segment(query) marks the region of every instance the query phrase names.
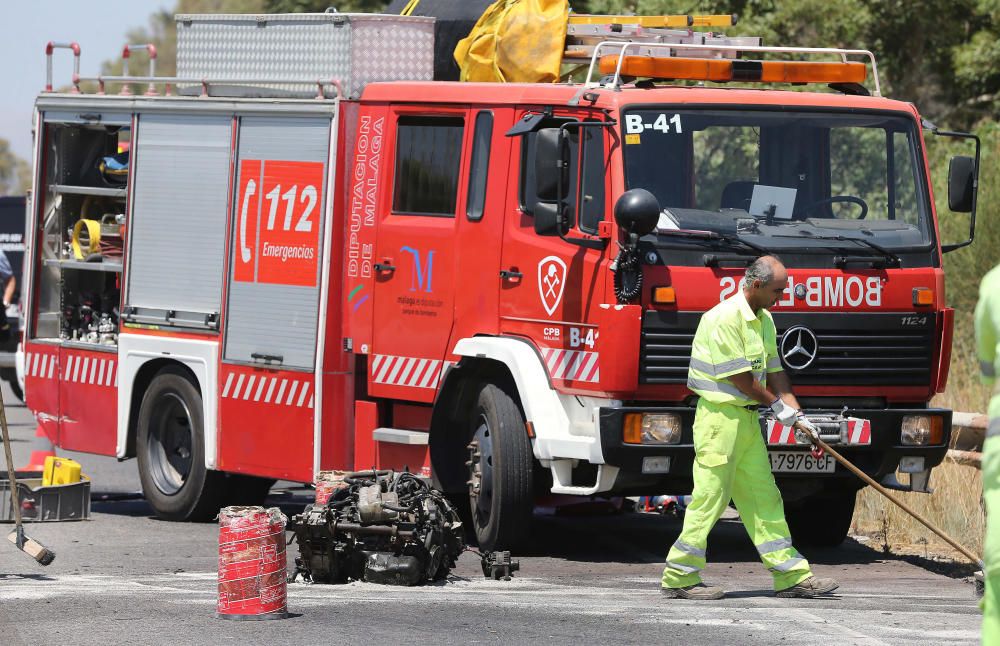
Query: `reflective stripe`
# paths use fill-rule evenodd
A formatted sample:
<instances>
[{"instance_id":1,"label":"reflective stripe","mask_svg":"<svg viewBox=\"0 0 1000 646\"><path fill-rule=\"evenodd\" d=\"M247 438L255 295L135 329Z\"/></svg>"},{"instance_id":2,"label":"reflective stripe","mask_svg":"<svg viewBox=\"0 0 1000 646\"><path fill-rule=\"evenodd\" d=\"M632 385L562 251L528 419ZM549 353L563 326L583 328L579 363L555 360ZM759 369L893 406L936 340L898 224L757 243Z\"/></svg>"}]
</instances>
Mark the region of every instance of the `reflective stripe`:
<instances>
[{"instance_id":1,"label":"reflective stripe","mask_svg":"<svg viewBox=\"0 0 1000 646\"><path fill-rule=\"evenodd\" d=\"M766 373L763 371L754 371L753 376L756 381L761 382L763 383L766 377Z\"/></svg>"},{"instance_id":2,"label":"reflective stripe","mask_svg":"<svg viewBox=\"0 0 1000 646\"><path fill-rule=\"evenodd\" d=\"M780 357L776 356L769 359L766 364L766 369L782 368Z\"/></svg>"},{"instance_id":3,"label":"reflective stripe","mask_svg":"<svg viewBox=\"0 0 1000 646\"><path fill-rule=\"evenodd\" d=\"M677 539L673 546L680 551L689 555L701 558L706 558L706 550L697 548Z\"/></svg>"},{"instance_id":4,"label":"reflective stripe","mask_svg":"<svg viewBox=\"0 0 1000 646\"><path fill-rule=\"evenodd\" d=\"M990 438L1000 436L1000 417L994 418L989 421L986 434L986 438Z\"/></svg>"},{"instance_id":5,"label":"reflective stripe","mask_svg":"<svg viewBox=\"0 0 1000 646\"><path fill-rule=\"evenodd\" d=\"M980 361L980 371L983 377L996 377L996 372L994 362Z\"/></svg>"},{"instance_id":6,"label":"reflective stripe","mask_svg":"<svg viewBox=\"0 0 1000 646\"><path fill-rule=\"evenodd\" d=\"M697 379L689 376L687 383L688 388L694 390L701 390L709 392L718 392L726 394L742 400L750 401L750 398L734 386L730 384L706 379Z\"/></svg>"},{"instance_id":7,"label":"reflective stripe","mask_svg":"<svg viewBox=\"0 0 1000 646\"><path fill-rule=\"evenodd\" d=\"M717 376L722 373L731 373L737 370L751 368L751 363L744 358L740 358L716 364L712 364L693 357L690 362L690 368L712 376Z\"/></svg>"},{"instance_id":8,"label":"reflective stripe","mask_svg":"<svg viewBox=\"0 0 1000 646\"><path fill-rule=\"evenodd\" d=\"M669 561L667 561L666 564L669 568L675 569L686 574L690 574L695 573L702 569L699 567L693 566L689 566Z\"/></svg>"},{"instance_id":9,"label":"reflective stripe","mask_svg":"<svg viewBox=\"0 0 1000 646\"><path fill-rule=\"evenodd\" d=\"M778 572L786 572L791 570L804 561L804 559L800 557L794 557L771 567L770 570Z\"/></svg>"},{"instance_id":10,"label":"reflective stripe","mask_svg":"<svg viewBox=\"0 0 1000 646\"><path fill-rule=\"evenodd\" d=\"M783 549L792 547L793 545L791 538L782 538L763 543L756 546L756 548L760 555L763 555Z\"/></svg>"}]
</instances>

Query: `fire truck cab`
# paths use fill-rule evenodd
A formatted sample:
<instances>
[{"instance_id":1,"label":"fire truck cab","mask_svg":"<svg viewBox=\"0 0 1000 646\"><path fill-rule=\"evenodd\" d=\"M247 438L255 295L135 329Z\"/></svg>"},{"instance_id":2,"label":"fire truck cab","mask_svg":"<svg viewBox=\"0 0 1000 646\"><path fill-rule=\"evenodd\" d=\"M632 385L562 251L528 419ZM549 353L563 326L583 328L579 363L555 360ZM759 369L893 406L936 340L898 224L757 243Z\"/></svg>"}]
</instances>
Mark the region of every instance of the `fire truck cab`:
<instances>
[{"instance_id":1,"label":"fire truck cab","mask_svg":"<svg viewBox=\"0 0 1000 646\"><path fill-rule=\"evenodd\" d=\"M634 56L619 47L603 83L541 85L436 82L396 66L393 80L319 81L303 96L304 74L276 80L229 75L217 82L179 72L180 95L42 93L36 103L35 210L30 227L25 336L27 402L43 430L61 447L138 460L144 492L158 515L176 520L211 516L226 502L259 502L275 478L311 483L320 471L389 468L423 472L464 507L479 543L488 549L515 547L527 540L535 497L689 493L695 396L686 386L691 343L700 315L738 290L744 267L762 253L778 254L789 269L789 290L774 310L782 362L806 411L868 422L835 438L842 453L886 485L922 491L947 448L952 412L927 406L947 381L953 312L946 307L941 254L951 248L940 241L920 115L912 105L867 94L854 66L790 69L798 81L833 85L835 92L674 85L661 78L718 78L684 67L683 58ZM852 475L763 428L794 532L803 541L839 543L846 535L859 485ZM978 156L954 158L949 179L951 209L974 214ZM233 24L180 15L179 67L197 58L198 41L183 31L201 27L224 38ZM423 53L428 19L391 17ZM377 18L340 15L358 39ZM739 67L738 81L766 78ZM273 16L276 30L296 17ZM164 83L140 76L129 83Z\"/></svg>"}]
</instances>

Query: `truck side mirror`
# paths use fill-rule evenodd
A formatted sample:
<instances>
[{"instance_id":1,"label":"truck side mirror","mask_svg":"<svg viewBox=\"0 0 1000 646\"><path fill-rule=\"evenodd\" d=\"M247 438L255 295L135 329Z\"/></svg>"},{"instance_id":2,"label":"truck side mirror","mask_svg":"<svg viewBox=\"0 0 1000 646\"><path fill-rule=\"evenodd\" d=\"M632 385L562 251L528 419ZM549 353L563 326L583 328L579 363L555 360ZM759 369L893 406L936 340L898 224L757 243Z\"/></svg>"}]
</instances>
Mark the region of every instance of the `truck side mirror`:
<instances>
[{"instance_id":1,"label":"truck side mirror","mask_svg":"<svg viewBox=\"0 0 1000 646\"><path fill-rule=\"evenodd\" d=\"M568 138L565 132L558 128L543 128L537 132L535 140L535 163L536 191L538 200L546 202L554 202L562 199L569 188L569 159Z\"/></svg>"},{"instance_id":2,"label":"truck side mirror","mask_svg":"<svg viewBox=\"0 0 1000 646\"><path fill-rule=\"evenodd\" d=\"M661 208L656 197L646 189L636 188L627 191L621 195L615 203L614 212L615 219L621 229L629 233L634 233L640 236L646 235L654 230L658 224Z\"/></svg>"},{"instance_id":3,"label":"truck side mirror","mask_svg":"<svg viewBox=\"0 0 1000 646\"><path fill-rule=\"evenodd\" d=\"M949 209L953 212L970 214L968 237L963 242L941 244L942 252L947 253L969 245L974 241L977 206L978 175L980 160L981 142L978 136L971 133L947 131L942 130L925 121L924 126L930 129L934 135L944 137L968 140L975 143L975 157L957 156L952 157L949 164L948 185L948 199Z\"/></svg>"},{"instance_id":4,"label":"truck side mirror","mask_svg":"<svg viewBox=\"0 0 1000 646\"><path fill-rule=\"evenodd\" d=\"M948 199L949 209L954 212L965 213L971 212L973 208L973 197L974 189L973 182L975 174L975 162L972 157L964 156L955 156L950 159L948 181Z\"/></svg>"},{"instance_id":5,"label":"truck side mirror","mask_svg":"<svg viewBox=\"0 0 1000 646\"><path fill-rule=\"evenodd\" d=\"M564 236L569 232L568 219L566 211L568 207L561 202L539 202L535 204L534 213L534 227L536 234L543 236L553 236L560 235Z\"/></svg>"}]
</instances>

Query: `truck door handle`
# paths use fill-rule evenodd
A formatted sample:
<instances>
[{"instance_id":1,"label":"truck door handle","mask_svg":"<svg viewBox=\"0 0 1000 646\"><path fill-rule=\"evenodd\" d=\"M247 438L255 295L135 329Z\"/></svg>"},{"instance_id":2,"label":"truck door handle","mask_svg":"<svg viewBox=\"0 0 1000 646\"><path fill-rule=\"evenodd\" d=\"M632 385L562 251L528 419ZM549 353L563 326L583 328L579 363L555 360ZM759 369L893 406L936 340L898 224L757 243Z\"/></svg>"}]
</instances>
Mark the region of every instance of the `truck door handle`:
<instances>
[{"instance_id":1,"label":"truck door handle","mask_svg":"<svg viewBox=\"0 0 1000 646\"><path fill-rule=\"evenodd\" d=\"M397 268L391 264L391 259L386 259L385 263L375 263L373 266L376 271L381 272L394 272Z\"/></svg>"},{"instance_id":2,"label":"truck door handle","mask_svg":"<svg viewBox=\"0 0 1000 646\"><path fill-rule=\"evenodd\" d=\"M523 274L512 267L511 269L500 270L500 277L505 280L509 280L514 281L520 280L523 276Z\"/></svg>"}]
</instances>

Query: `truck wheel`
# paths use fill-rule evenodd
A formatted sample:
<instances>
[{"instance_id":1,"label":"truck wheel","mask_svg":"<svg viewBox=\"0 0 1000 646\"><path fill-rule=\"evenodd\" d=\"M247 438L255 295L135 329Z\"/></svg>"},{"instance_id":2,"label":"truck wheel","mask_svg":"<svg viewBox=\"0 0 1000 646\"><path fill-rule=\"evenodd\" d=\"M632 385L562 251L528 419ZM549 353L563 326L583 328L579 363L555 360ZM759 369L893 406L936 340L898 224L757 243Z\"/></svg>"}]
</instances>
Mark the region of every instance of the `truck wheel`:
<instances>
[{"instance_id":1,"label":"truck wheel","mask_svg":"<svg viewBox=\"0 0 1000 646\"><path fill-rule=\"evenodd\" d=\"M786 517L795 545L822 547L834 547L840 545L847 537L853 516L857 491L821 494L809 497L796 503L794 507L786 509Z\"/></svg>"},{"instance_id":2,"label":"truck wheel","mask_svg":"<svg viewBox=\"0 0 1000 646\"><path fill-rule=\"evenodd\" d=\"M144 495L158 517L168 520L209 520L218 513L224 486L223 474L206 469L204 456L203 407L201 395L183 371L177 368L167 368L160 371L153 379L143 397L139 411L137 434L137 454L140 478Z\"/></svg>"},{"instance_id":3,"label":"truck wheel","mask_svg":"<svg viewBox=\"0 0 1000 646\"><path fill-rule=\"evenodd\" d=\"M529 535L533 509L533 454L520 407L508 393L492 384L486 384L480 390L472 417L472 438L469 444L469 488L472 523L477 541L483 550L509 550L518 548Z\"/></svg>"}]
</instances>

